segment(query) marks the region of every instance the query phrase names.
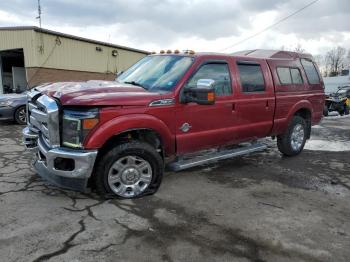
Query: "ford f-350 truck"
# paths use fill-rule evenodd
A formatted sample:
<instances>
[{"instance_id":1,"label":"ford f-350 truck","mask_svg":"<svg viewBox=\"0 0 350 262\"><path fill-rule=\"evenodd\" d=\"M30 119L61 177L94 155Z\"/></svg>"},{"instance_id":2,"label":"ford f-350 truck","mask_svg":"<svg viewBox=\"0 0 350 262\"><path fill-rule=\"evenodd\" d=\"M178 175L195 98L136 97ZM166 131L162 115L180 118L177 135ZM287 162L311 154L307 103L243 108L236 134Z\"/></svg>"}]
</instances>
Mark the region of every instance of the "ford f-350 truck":
<instances>
[{"instance_id":1,"label":"ford f-350 truck","mask_svg":"<svg viewBox=\"0 0 350 262\"><path fill-rule=\"evenodd\" d=\"M123 198L133 198L156 192L160 185L165 167L176 171L222 159L265 149L265 145L253 141L266 137L276 137L278 148L284 156L294 156L300 153L310 135L312 125L319 123L322 117L325 97L323 81L311 55L284 51L250 50L231 55L210 53L178 52L164 52L147 56L120 75L115 82L53 83L34 88L28 95L28 125L23 131L25 146L35 154L34 167L39 175L54 184L66 188L84 191L91 187L104 196L115 196ZM210 152L196 157L196 153L205 150Z\"/></svg>"}]
</instances>

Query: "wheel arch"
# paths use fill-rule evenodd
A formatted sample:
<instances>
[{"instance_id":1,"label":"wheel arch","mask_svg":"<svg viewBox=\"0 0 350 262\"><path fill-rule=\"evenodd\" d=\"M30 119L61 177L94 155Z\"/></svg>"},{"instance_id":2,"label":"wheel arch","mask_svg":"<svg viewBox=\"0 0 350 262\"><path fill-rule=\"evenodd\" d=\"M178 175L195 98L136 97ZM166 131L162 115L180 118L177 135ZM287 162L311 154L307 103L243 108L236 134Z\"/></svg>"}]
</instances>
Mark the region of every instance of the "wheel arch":
<instances>
[{"instance_id":1,"label":"wheel arch","mask_svg":"<svg viewBox=\"0 0 350 262\"><path fill-rule=\"evenodd\" d=\"M111 144L117 143L122 139L131 139L141 137L152 144L157 139L159 140L163 155L172 155L175 151L175 136L170 131L168 127L159 119L149 115L137 114L115 118L100 125L88 136L84 144L86 149L98 149L100 150L107 147Z\"/></svg>"},{"instance_id":2,"label":"wheel arch","mask_svg":"<svg viewBox=\"0 0 350 262\"><path fill-rule=\"evenodd\" d=\"M279 135L285 133L288 128L289 124L295 115L299 115L307 120L310 131L311 129L311 125L313 112L313 108L311 102L307 100L301 100L292 106L289 110L285 117L277 119L274 120L274 125L272 133L272 135ZM310 133L309 135L308 133L308 139L309 137Z\"/></svg>"}]
</instances>

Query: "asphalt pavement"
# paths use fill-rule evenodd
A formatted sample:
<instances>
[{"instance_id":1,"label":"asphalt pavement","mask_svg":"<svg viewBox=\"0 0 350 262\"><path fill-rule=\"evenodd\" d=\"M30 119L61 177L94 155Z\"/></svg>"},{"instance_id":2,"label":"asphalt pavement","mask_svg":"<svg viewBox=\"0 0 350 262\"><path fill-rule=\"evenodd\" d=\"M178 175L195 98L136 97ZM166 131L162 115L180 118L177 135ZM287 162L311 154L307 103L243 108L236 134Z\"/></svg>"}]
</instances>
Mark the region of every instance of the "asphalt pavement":
<instances>
[{"instance_id":1,"label":"asphalt pavement","mask_svg":"<svg viewBox=\"0 0 350 262\"><path fill-rule=\"evenodd\" d=\"M301 155L290 158L283 157L278 151L274 140L266 140L270 147L266 151L176 173L166 173L158 194L135 200L103 200L93 193L83 194L54 187L41 180L31 168L31 155L21 144L21 127L7 122L0 122L0 261L7 261L193 261L330 261L349 261L350 253L350 117L329 117L313 128L312 137Z\"/></svg>"}]
</instances>

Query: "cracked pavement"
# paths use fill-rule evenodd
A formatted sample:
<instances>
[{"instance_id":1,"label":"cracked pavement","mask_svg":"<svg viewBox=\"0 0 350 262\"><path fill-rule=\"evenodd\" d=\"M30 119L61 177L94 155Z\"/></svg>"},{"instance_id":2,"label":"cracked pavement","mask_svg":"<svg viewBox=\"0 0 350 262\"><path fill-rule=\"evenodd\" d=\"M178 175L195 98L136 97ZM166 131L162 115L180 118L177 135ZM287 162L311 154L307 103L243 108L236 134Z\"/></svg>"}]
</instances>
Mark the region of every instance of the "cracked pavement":
<instances>
[{"instance_id":1,"label":"cracked pavement","mask_svg":"<svg viewBox=\"0 0 350 262\"><path fill-rule=\"evenodd\" d=\"M284 158L278 152L274 141L267 140L269 147L267 151L220 162L209 166L195 168L179 173L166 173L160 191L155 195L135 200L104 200L93 194L84 194L54 187L41 180L31 168L31 155L21 144L21 126L0 121L0 261L199 261L348 261L350 237L350 151L337 152L309 150L294 158ZM313 129L312 139L342 142L350 141L350 118L329 118Z\"/></svg>"}]
</instances>

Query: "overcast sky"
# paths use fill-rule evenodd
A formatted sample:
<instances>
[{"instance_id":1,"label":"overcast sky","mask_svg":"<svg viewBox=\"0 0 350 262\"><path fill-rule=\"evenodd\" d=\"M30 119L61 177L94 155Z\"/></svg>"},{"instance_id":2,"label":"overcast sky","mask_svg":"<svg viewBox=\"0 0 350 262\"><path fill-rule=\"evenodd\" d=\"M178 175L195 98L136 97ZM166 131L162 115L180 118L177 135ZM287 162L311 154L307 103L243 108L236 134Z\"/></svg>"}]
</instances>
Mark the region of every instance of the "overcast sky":
<instances>
[{"instance_id":1,"label":"overcast sky","mask_svg":"<svg viewBox=\"0 0 350 262\"><path fill-rule=\"evenodd\" d=\"M42 23L45 28L89 38L151 51L158 51L162 49L192 49L198 51L221 51L232 52L240 50L258 48L277 49L283 46L288 49L293 49L299 44L310 53L317 54L323 53L335 46L340 45L348 49L350 48L350 0L320 0L313 5L270 30L254 38L228 49L225 48L259 31L308 4L312 0L173 0L41 0L42 6ZM0 26L38 25L37 17L37 0L13 0L11 1L1 1L0 10Z\"/></svg>"}]
</instances>

